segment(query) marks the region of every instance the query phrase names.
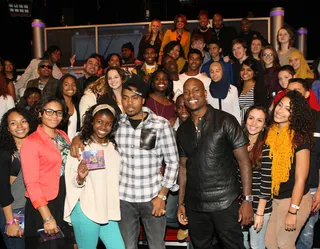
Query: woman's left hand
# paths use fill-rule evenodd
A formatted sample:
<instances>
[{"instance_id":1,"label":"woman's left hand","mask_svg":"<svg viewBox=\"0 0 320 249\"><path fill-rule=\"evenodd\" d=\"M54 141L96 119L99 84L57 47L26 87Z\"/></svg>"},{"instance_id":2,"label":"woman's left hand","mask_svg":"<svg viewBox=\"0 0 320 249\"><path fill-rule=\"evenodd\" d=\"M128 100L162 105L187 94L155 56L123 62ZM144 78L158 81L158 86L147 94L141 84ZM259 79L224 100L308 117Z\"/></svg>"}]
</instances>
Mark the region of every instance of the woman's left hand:
<instances>
[{"instance_id":1,"label":"woman's left hand","mask_svg":"<svg viewBox=\"0 0 320 249\"><path fill-rule=\"evenodd\" d=\"M297 215L294 215L289 213L286 215L285 224L285 230L289 231L293 231L297 229L296 228Z\"/></svg>"},{"instance_id":2,"label":"woman's left hand","mask_svg":"<svg viewBox=\"0 0 320 249\"><path fill-rule=\"evenodd\" d=\"M254 219L254 228L256 231L257 232L258 232L262 229L264 221L264 216L262 215L263 216L259 215L256 215Z\"/></svg>"}]
</instances>

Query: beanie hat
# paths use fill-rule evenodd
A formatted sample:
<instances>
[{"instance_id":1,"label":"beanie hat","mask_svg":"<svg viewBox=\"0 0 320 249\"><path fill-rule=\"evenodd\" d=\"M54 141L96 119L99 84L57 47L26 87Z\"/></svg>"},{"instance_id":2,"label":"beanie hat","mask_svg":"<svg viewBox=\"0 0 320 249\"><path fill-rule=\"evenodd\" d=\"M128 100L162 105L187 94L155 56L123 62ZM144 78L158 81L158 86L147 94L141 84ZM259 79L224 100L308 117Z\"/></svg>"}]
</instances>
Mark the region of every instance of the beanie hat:
<instances>
[{"instance_id":1,"label":"beanie hat","mask_svg":"<svg viewBox=\"0 0 320 249\"><path fill-rule=\"evenodd\" d=\"M122 49L125 48L126 48L132 51L133 53L134 51L134 47L132 43L131 42L127 42L129 43L126 43L122 45Z\"/></svg>"}]
</instances>

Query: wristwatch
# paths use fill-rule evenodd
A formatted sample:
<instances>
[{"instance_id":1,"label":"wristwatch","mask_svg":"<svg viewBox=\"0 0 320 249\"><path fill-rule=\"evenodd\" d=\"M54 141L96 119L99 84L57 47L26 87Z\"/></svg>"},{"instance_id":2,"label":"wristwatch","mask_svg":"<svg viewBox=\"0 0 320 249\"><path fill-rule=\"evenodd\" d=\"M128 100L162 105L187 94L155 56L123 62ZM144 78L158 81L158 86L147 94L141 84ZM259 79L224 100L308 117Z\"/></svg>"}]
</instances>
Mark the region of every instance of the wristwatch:
<instances>
[{"instance_id":1,"label":"wristwatch","mask_svg":"<svg viewBox=\"0 0 320 249\"><path fill-rule=\"evenodd\" d=\"M242 200L245 200L251 203L253 202L253 196L251 195L244 196L243 194Z\"/></svg>"},{"instance_id":2,"label":"wristwatch","mask_svg":"<svg viewBox=\"0 0 320 249\"><path fill-rule=\"evenodd\" d=\"M165 201L166 199L167 201L167 197L164 195L160 195L160 193L157 197Z\"/></svg>"}]
</instances>

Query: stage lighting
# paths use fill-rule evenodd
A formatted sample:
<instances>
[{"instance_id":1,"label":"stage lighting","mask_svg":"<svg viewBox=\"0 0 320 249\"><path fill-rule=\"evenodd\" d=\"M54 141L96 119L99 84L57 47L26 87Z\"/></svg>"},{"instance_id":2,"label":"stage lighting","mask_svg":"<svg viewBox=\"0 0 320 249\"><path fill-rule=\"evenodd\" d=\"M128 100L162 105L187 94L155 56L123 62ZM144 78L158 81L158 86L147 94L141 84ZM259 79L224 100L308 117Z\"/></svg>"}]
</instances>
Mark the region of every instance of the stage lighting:
<instances>
[{"instance_id":1,"label":"stage lighting","mask_svg":"<svg viewBox=\"0 0 320 249\"><path fill-rule=\"evenodd\" d=\"M195 2L195 0L179 0L179 3L182 5L193 5Z\"/></svg>"},{"instance_id":2,"label":"stage lighting","mask_svg":"<svg viewBox=\"0 0 320 249\"><path fill-rule=\"evenodd\" d=\"M8 0L8 7L10 15L10 16L15 17L31 17L32 3L32 1L28 0L30 1L23 0L25 1L17 0Z\"/></svg>"}]
</instances>

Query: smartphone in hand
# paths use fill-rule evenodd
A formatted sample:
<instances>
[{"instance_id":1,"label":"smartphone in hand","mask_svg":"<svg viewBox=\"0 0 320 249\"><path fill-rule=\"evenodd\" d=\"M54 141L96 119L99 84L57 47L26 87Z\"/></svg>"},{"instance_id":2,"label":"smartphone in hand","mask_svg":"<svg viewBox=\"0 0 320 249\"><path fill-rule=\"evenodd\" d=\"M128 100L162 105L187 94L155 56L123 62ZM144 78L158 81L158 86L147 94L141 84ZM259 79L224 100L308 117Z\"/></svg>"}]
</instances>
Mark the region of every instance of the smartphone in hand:
<instances>
[{"instance_id":1,"label":"smartphone in hand","mask_svg":"<svg viewBox=\"0 0 320 249\"><path fill-rule=\"evenodd\" d=\"M62 231L58 225L57 227L59 231L57 233L49 235L45 233L44 229L38 229L37 231L39 234L43 242L51 240L59 239L64 237L64 235Z\"/></svg>"}]
</instances>

